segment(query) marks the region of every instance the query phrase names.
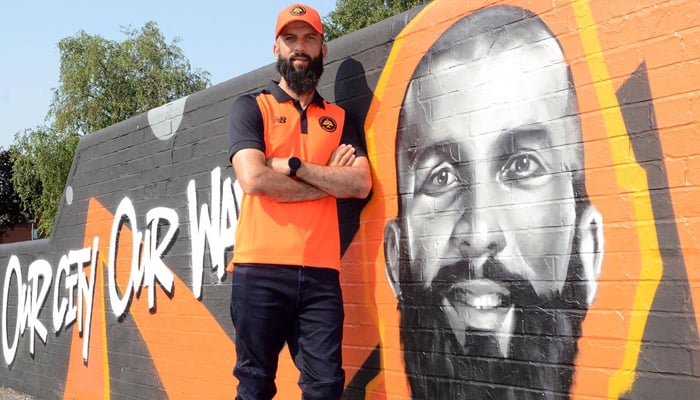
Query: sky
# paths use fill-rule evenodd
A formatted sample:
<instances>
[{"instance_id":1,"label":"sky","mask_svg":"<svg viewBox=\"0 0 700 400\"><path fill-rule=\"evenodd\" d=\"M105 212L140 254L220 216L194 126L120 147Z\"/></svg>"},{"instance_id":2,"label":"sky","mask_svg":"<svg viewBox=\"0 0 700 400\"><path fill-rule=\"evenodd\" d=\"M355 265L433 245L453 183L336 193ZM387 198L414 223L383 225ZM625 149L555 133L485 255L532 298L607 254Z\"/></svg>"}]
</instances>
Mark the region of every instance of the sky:
<instances>
[{"instance_id":1,"label":"sky","mask_svg":"<svg viewBox=\"0 0 700 400\"><path fill-rule=\"evenodd\" d=\"M179 46L190 63L191 68L209 72L212 86L274 62L272 52L274 30L277 14L292 0L190 0L186 1L176 0L110 0L25 0L3 2L0 18L0 148L8 149L17 133L43 125L52 99L53 90L59 86L60 54L57 45L60 40L77 35L80 31L120 43L128 37L123 33L124 27L131 30L140 29L147 21L155 21L167 43L171 44L176 37L180 38ZM306 0L302 2L314 8L324 17L335 9L335 0Z\"/></svg>"}]
</instances>

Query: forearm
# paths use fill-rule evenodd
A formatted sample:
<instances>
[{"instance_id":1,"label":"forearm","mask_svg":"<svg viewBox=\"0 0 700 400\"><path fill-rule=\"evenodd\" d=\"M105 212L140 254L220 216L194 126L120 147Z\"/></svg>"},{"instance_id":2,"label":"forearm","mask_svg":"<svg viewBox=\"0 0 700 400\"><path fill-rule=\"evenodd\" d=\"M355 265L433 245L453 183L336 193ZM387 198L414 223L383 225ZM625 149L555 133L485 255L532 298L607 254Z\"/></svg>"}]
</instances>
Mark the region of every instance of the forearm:
<instances>
[{"instance_id":1,"label":"forearm","mask_svg":"<svg viewBox=\"0 0 700 400\"><path fill-rule=\"evenodd\" d=\"M307 162L302 162L300 167L296 171L296 178L335 198L367 198L372 185L369 164L366 157L355 157L355 150L352 145L342 144L333 153L327 165L319 165ZM264 161L270 169L283 175L290 174L289 158L269 158Z\"/></svg>"},{"instance_id":2,"label":"forearm","mask_svg":"<svg viewBox=\"0 0 700 400\"><path fill-rule=\"evenodd\" d=\"M358 157L351 166L324 166L308 163L303 163L301 168L297 172L297 177L307 183L336 198L366 198L371 188L371 181L368 162L365 157Z\"/></svg>"},{"instance_id":3,"label":"forearm","mask_svg":"<svg viewBox=\"0 0 700 400\"><path fill-rule=\"evenodd\" d=\"M289 177L286 171L275 171L271 165L266 165L266 161L263 153L257 150L246 149L238 152L232 159L232 164L238 180L244 192L250 195L263 195L280 202L287 202L316 200L326 197L327 193L305 182Z\"/></svg>"},{"instance_id":4,"label":"forearm","mask_svg":"<svg viewBox=\"0 0 700 400\"><path fill-rule=\"evenodd\" d=\"M291 178L283 174L282 174L269 169L256 179L257 183L251 191L254 194L263 195L279 202L290 202L316 200L329 196L327 193L301 180Z\"/></svg>"}]
</instances>

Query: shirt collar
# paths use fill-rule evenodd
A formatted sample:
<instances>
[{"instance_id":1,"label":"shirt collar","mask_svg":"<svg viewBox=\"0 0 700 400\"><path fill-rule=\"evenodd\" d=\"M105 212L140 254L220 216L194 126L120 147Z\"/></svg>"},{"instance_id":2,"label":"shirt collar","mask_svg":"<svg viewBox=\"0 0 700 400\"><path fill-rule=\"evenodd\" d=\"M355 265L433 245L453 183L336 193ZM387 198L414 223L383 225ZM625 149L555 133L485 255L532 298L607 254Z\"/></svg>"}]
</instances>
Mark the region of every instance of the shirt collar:
<instances>
[{"instance_id":1,"label":"shirt collar","mask_svg":"<svg viewBox=\"0 0 700 400\"><path fill-rule=\"evenodd\" d=\"M282 103L288 101L296 101L279 87L279 82L273 80L268 83L265 89L274 96L278 103ZM325 101L321 95L315 90L311 103L316 105L325 110Z\"/></svg>"}]
</instances>

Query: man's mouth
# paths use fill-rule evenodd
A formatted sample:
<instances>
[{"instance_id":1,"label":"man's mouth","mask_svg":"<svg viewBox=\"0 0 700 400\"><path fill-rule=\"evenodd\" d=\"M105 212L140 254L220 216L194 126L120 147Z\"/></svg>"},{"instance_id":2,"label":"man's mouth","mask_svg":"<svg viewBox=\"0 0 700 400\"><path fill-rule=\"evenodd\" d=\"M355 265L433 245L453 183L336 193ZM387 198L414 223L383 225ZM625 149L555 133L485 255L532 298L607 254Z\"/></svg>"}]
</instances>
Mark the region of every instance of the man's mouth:
<instances>
[{"instance_id":1,"label":"man's mouth","mask_svg":"<svg viewBox=\"0 0 700 400\"><path fill-rule=\"evenodd\" d=\"M295 56L291 57L291 62L297 61L301 61L307 63L309 63L311 59L309 57L302 55L298 55L300 56Z\"/></svg>"}]
</instances>

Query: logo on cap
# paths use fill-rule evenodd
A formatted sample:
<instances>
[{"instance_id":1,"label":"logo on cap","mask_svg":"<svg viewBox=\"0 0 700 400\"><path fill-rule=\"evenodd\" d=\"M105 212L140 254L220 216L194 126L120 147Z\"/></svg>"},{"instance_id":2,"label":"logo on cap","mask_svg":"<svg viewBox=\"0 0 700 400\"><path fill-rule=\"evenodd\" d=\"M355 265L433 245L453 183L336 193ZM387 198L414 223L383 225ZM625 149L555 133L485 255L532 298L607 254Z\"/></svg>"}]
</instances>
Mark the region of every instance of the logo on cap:
<instances>
[{"instance_id":1,"label":"logo on cap","mask_svg":"<svg viewBox=\"0 0 700 400\"><path fill-rule=\"evenodd\" d=\"M275 38L277 38L286 25L292 22L298 21L307 23L318 33L322 35L324 34L323 25L320 16L316 10L302 4L294 4L282 9L278 15L275 30Z\"/></svg>"},{"instance_id":2,"label":"logo on cap","mask_svg":"<svg viewBox=\"0 0 700 400\"><path fill-rule=\"evenodd\" d=\"M302 16L306 14L306 10L304 7L297 5L290 10L290 14L293 16Z\"/></svg>"},{"instance_id":3,"label":"logo on cap","mask_svg":"<svg viewBox=\"0 0 700 400\"><path fill-rule=\"evenodd\" d=\"M323 116L319 121L319 126L320 124L321 128L328 132L333 132L337 129L337 125L336 121L332 118L327 116Z\"/></svg>"}]
</instances>

